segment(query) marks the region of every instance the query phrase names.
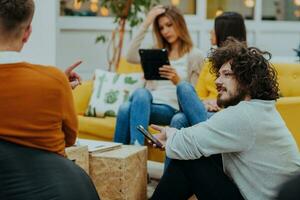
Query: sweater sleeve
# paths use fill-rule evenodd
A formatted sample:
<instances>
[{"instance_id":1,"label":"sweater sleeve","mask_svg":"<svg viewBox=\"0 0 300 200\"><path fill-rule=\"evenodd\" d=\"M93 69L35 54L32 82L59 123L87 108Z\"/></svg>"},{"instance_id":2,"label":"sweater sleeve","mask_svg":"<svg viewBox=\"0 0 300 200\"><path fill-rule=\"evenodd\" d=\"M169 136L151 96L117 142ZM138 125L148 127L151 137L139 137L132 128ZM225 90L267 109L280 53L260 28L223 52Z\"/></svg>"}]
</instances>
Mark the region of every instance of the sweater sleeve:
<instances>
[{"instance_id":1,"label":"sweater sleeve","mask_svg":"<svg viewBox=\"0 0 300 200\"><path fill-rule=\"evenodd\" d=\"M75 110L74 104L73 97L70 85L66 78L67 77L64 77L65 81L64 82L63 92L64 96L62 104L63 115L62 128L63 133L64 131L65 137L65 143L67 147L70 146L72 146L75 142L77 135L78 124L77 117Z\"/></svg>"},{"instance_id":2,"label":"sweater sleeve","mask_svg":"<svg viewBox=\"0 0 300 200\"><path fill-rule=\"evenodd\" d=\"M138 51L145 36L147 32L148 27L143 24L142 24L138 32L133 38L129 46L128 52L126 57L128 62L133 63L139 64L140 62L140 57Z\"/></svg>"},{"instance_id":3,"label":"sweater sleeve","mask_svg":"<svg viewBox=\"0 0 300 200\"><path fill-rule=\"evenodd\" d=\"M254 144L255 136L249 121L246 111L235 106L236 108L228 108L217 113L208 120L191 127L179 130L168 138L166 146L166 150L167 156L173 159L186 160L197 159L203 156L207 157L214 154L234 152L240 152L249 149Z\"/></svg>"}]
</instances>

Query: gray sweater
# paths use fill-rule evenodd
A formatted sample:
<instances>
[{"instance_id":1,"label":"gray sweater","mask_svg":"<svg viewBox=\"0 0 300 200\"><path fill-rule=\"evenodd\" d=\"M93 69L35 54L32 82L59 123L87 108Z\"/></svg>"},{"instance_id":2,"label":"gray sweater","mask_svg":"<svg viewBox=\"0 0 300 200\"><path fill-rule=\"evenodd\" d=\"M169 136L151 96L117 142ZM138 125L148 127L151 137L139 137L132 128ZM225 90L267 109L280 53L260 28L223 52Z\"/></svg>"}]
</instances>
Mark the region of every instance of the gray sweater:
<instances>
[{"instance_id":1,"label":"gray sweater","mask_svg":"<svg viewBox=\"0 0 300 200\"><path fill-rule=\"evenodd\" d=\"M188 128L184 128L169 136L166 147L166 152L168 157L182 160L197 159L203 156L207 157L213 154L222 154L224 171L228 176L232 178L237 185L245 199L262 200L272 199L276 195L278 188L284 181L295 173L300 170L300 162L299 151L292 135L275 107L275 101L251 100L249 101L242 101L238 105L229 107L215 114L208 120Z\"/></svg>"}]
</instances>

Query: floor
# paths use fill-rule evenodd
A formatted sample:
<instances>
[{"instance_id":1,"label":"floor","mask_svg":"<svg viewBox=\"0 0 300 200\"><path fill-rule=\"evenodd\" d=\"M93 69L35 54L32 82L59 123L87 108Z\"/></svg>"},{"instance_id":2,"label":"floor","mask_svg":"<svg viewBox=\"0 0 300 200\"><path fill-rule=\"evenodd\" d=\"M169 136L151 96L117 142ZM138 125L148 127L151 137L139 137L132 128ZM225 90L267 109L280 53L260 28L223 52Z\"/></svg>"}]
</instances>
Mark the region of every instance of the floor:
<instances>
[{"instance_id":1,"label":"floor","mask_svg":"<svg viewBox=\"0 0 300 200\"><path fill-rule=\"evenodd\" d=\"M152 161L147 161L148 175L149 173L149 180L147 188L147 196L149 199L152 195L163 173L163 169L164 167L163 163L156 162Z\"/></svg>"}]
</instances>

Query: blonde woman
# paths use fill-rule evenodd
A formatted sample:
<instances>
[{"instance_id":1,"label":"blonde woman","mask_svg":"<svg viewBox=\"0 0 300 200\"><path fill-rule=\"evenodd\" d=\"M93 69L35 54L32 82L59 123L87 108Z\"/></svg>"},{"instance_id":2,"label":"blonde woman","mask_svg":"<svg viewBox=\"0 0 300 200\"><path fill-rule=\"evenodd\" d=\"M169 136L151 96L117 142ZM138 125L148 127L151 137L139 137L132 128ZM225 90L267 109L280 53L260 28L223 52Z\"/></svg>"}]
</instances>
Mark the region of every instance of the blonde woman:
<instances>
[{"instance_id":1,"label":"blonde woman","mask_svg":"<svg viewBox=\"0 0 300 200\"><path fill-rule=\"evenodd\" d=\"M156 43L153 48L164 48L168 50L168 56L170 61L170 65L165 65L160 68L160 76L169 80L146 81L146 87L138 89L134 92L129 101L121 106L118 113L114 141L126 144L144 144L144 137L136 130L137 125L143 125L146 129L150 123L165 125L169 125L172 118L179 110L176 91L176 85L183 81L187 81L194 85L198 78L203 61L203 56L199 49L194 47L183 16L177 8L168 6L155 6L149 13L136 36L134 38L128 50L127 60L132 63L140 63L138 51L149 27L153 24L153 32L155 37Z\"/></svg>"}]
</instances>

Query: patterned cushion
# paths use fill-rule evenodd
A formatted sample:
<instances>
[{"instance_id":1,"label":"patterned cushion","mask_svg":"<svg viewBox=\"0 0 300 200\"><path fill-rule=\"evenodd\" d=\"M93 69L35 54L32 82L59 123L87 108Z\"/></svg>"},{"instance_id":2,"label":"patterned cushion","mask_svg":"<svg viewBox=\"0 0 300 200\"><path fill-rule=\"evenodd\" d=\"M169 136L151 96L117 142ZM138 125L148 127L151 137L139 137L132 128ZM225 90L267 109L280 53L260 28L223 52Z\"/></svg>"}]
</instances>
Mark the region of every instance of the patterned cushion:
<instances>
[{"instance_id":1,"label":"patterned cushion","mask_svg":"<svg viewBox=\"0 0 300 200\"><path fill-rule=\"evenodd\" d=\"M101 70L96 70L95 74L95 78L92 95L85 115L94 117L115 116L117 115L117 112L120 105L128 100L133 91L139 88L144 87L145 82L141 73L120 74L112 72Z\"/></svg>"}]
</instances>

